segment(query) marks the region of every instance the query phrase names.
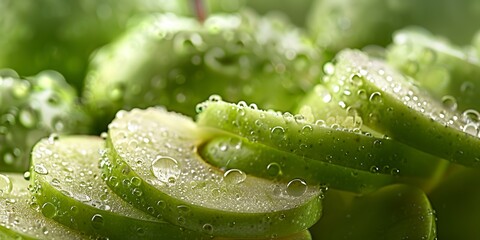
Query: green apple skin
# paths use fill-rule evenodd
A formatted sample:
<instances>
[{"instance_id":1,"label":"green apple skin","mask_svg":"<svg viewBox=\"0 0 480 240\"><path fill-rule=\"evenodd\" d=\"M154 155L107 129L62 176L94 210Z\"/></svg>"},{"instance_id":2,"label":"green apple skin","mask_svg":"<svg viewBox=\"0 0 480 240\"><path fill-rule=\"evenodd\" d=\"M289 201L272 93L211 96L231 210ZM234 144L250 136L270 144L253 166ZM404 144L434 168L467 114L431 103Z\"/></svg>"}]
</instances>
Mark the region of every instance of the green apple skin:
<instances>
[{"instance_id":1,"label":"green apple skin","mask_svg":"<svg viewBox=\"0 0 480 240\"><path fill-rule=\"evenodd\" d=\"M442 100L454 98L457 105L457 110L462 111L469 109L480 109L480 100L477 96L480 84L480 58L474 53L468 50L463 49L438 36L435 36L424 29L412 28L407 28L395 32L393 39L393 43L388 47L386 57L388 63L418 81L420 85L428 90L437 99Z\"/></svg>"},{"instance_id":2,"label":"green apple skin","mask_svg":"<svg viewBox=\"0 0 480 240\"><path fill-rule=\"evenodd\" d=\"M462 167L457 167L450 176L445 177L436 189L429 194L433 206L436 212L438 231L438 237L444 239L476 239L480 237L480 232L476 224L480 219L480 207L477 203L480 198L480 192L475 186L480 183L480 173L478 169L474 169Z\"/></svg>"},{"instance_id":3,"label":"green apple skin","mask_svg":"<svg viewBox=\"0 0 480 240\"><path fill-rule=\"evenodd\" d=\"M166 14L150 16L116 41L99 50L92 59L87 77L87 83L84 95L86 103L90 108L100 126L104 126L111 121L118 110L159 105L165 106L169 109L191 116L195 115L195 105L213 94L218 94L231 101L245 100L254 102L263 107L287 111L293 109L296 102L319 78L322 74L320 67L323 60L321 51L315 47L301 31L282 19L270 17L260 17L249 10L233 14L213 14L201 24L195 19Z\"/></svg>"},{"instance_id":4,"label":"green apple skin","mask_svg":"<svg viewBox=\"0 0 480 240\"><path fill-rule=\"evenodd\" d=\"M11 172L24 172L28 169L30 158L30 153L33 146L40 139L48 136L52 133L62 134L73 133L87 133L90 128L90 119L78 103L78 99L74 89L70 86L58 72L52 71L45 71L31 77L21 78L12 70L0 70L0 170Z\"/></svg>"},{"instance_id":5,"label":"green apple skin","mask_svg":"<svg viewBox=\"0 0 480 240\"><path fill-rule=\"evenodd\" d=\"M426 194L419 189L408 185L397 184L387 186L365 195L361 196L354 196L346 194L342 192L333 192L325 196L325 205L335 211L331 211L315 225L310 230L314 239L399 239L424 239L431 240L436 239L437 233L434 210Z\"/></svg>"},{"instance_id":6,"label":"green apple skin","mask_svg":"<svg viewBox=\"0 0 480 240\"><path fill-rule=\"evenodd\" d=\"M199 154L209 163L222 169L238 169L244 171L245 173L279 182L288 182L293 179L302 179L308 184L320 184L329 189L337 189L350 192L361 193L368 192L398 181L398 177L389 175L373 173L372 172L350 168L289 153L267 146L257 142L253 143L245 139L233 136L227 137L215 137L198 148Z\"/></svg>"}]
</instances>

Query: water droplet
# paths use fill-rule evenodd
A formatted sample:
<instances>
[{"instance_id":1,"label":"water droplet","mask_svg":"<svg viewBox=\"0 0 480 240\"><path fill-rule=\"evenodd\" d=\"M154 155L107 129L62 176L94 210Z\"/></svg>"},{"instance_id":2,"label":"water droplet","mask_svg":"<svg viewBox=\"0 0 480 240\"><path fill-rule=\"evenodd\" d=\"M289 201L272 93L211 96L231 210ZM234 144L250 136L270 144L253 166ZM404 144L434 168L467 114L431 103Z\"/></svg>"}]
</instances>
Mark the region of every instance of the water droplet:
<instances>
[{"instance_id":1,"label":"water droplet","mask_svg":"<svg viewBox=\"0 0 480 240\"><path fill-rule=\"evenodd\" d=\"M227 151L229 146L228 145L228 144L223 142L219 144L219 150L223 152Z\"/></svg>"},{"instance_id":2,"label":"water droplet","mask_svg":"<svg viewBox=\"0 0 480 240\"><path fill-rule=\"evenodd\" d=\"M120 84L116 86L109 92L109 96L112 101L119 101L122 97L124 94L124 86L121 84Z\"/></svg>"},{"instance_id":3,"label":"water droplet","mask_svg":"<svg viewBox=\"0 0 480 240\"><path fill-rule=\"evenodd\" d=\"M242 146L242 142L241 139L237 138L231 138L230 141L230 147L231 145L234 149L239 150L240 150Z\"/></svg>"},{"instance_id":4,"label":"water droplet","mask_svg":"<svg viewBox=\"0 0 480 240\"><path fill-rule=\"evenodd\" d=\"M370 168L370 172L375 173L379 173L380 169L378 166L371 166Z\"/></svg>"},{"instance_id":5,"label":"water droplet","mask_svg":"<svg viewBox=\"0 0 480 240\"><path fill-rule=\"evenodd\" d=\"M202 228L206 233L211 234L213 233L213 226L210 224L204 224Z\"/></svg>"},{"instance_id":6,"label":"water droplet","mask_svg":"<svg viewBox=\"0 0 480 240\"><path fill-rule=\"evenodd\" d=\"M177 161L173 158L169 157L158 156L152 163L151 168L152 172L157 179L165 183L174 183L179 176L180 172L180 168Z\"/></svg>"},{"instance_id":7,"label":"water droplet","mask_svg":"<svg viewBox=\"0 0 480 240\"><path fill-rule=\"evenodd\" d=\"M64 120L60 117L54 117L52 120L52 125L55 130L55 131L60 132L62 132L64 130L65 126Z\"/></svg>"},{"instance_id":8,"label":"water droplet","mask_svg":"<svg viewBox=\"0 0 480 240\"><path fill-rule=\"evenodd\" d=\"M141 189L137 188L135 188L132 190L132 194L135 196L139 197L143 195L143 191L142 193Z\"/></svg>"},{"instance_id":9,"label":"water droplet","mask_svg":"<svg viewBox=\"0 0 480 240\"><path fill-rule=\"evenodd\" d=\"M53 178L51 181L51 185L57 187L59 187L61 183L60 180L56 179L58 178Z\"/></svg>"},{"instance_id":10,"label":"water droplet","mask_svg":"<svg viewBox=\"0 0 480 240\"><path fill-rule=\"evenodd\" d=\"M285 133L285 129L284 128L280 126L276 126L271 129L271 132L270 137L275 140L283 140L284 138Z\"/></svg>"},{"instance_id":11,"label":"water droplet","mask_svg":"<svg viewBox=\"0 0 480 240\"><path fill-rule=\"evenodd\" d=\"M214 94L215 95L211 95L208 100L214 102L218 102L222 101L222 100L221 96Z\"/></svg>"},{"instance_id":12,"label":"water droplet","mask_svg":"<svg viewBox=\"0 0 480 240\"><path fill-rule=\"evenodd\" d=\"M323 127L326 127L327 125L325 121L325 120L320 119L315 121L315 125Z\"/></svg>"},{"instance_id":13,"label":"water droplet","mask_svg":"<svg viewBox=\"0 0 480 240\"><path fill-rule=\"evenodd\" d=\"M41 211L44 216L48 218L52 218L56 216L57 212L57 209L55 205L49 202L47 202L43 204L41 208Z\"/></svg>"},{"instance_id":14,"label":"water droplet","mask_svg":"<svg viewBox=\"0 0 480 240\"><path fill-rule=\"evenodd\" d=\"M400 170L397 168L392 168L391 171L391 175L392 175L396 176L400 174Z\"/></svg>"},{"instance_id":15,"label":"water droplet","mask_svg":"<svg viewBox=\"0 0 480 240\"><path fill-rule=\"evenodd\" d=\"M237 104L237 106L241 108L245 108L249 106L248 105L245 101L239 101Z\"/></svg>"},{"instance_id":16,"label":"water droplet","mask_svg":"<svg viewBox=\"0 0 480 240\"><path fill-rule=\"evenodd\" d=\"M29 171L25 171L27 172L24 172L23 176L25 180L29 181L31 176L31 173Z\"/></svg>"},{"instance_id":17,"label":"water droplet","mask_svg":"<svg viewBox=\"0 0 480 240\"><path fill-rule=\"evenodd\" d=\"M299 197L303 195L306 191L307 189L307 185L305 181L301 179L293 179L287 184L287 188L286 190L288 194L289 195L295 197Z\"/></svg>"},{"instance_id":18,"label":"water droplet","mask_svg":"<svg viewBox=\"0 0 480 240\"><path fill-rule=\"evenodd\" d=\"M333 75L335 72L335 67L333 63L329 62L325 64L324 63L323 70L326 75Z\"/></svg>"},{"instance_id":19,"label":"water droplet","mask_svg":"<svg viewBox=\"0 0 480 240\"><path fill-rule=\"evenodd\" d=\"M371 94L369 98L369 101L373 103L382 103L383 101L382 102L382 97L380 92L375 92Z\"/></svg>"},{"instance_id":20,"label":"water droplet","mask_svg":"<svg viewBox=\"0 0 480 240\"><path fill-rule=\"evenodd\" d=\"M37 114L33 109L29 108L24 108L20 111L19 116L19 120L22 125L27 128L31 128L34 127L37 122Z\"/></svg>"},{"instance_id":21,"label":"water droplet","mask_svg":"<svg viewBox=\"0 0 480 240\"><path fill-rule=\"evenodd\" d=\"M358 95L360 99L367 99L367 94L366 90L362 89L360 89L357 91L357 95Z\"/></svg>"},{"instance_id":22,"label":"water droplet","mask_svg":"<svg viewBox=\"0 0 480 240\"><path fill-rule=\"evenodd\" d=\"M478 135L478 126L474 123L467 123L463 128L463 132L464 132L471 135L476 136Z\"/></svg>"},{"instance_id":23,"label":"water droplet","mask_svg":"<svg viewBox=\"0 0 480 240\"><path fill-rule=\"evenodd\" d=\"M38 164L34 165L34 171L39 174L42 175L47 175L48 173L48 171L46 167L42 164Z\"/></svg>"},{"instance_id":24,"label":"water droplet","mask_svg":"<svg viewBox=\"0 0 480 240\"><path fill-rule=\"evenodd\" d=\"M456 99L452 96L447 95L443 97L442 98L442 103L445 108L451 111L456 111L457 109L457 103Z\"/></svg>"},{"instance_id":25,"label":"water droplet","mask_svg":"<svg viewBox=\"0 0 480 240\"><path fill-rule=\"evenodd\" d=\"M136 229L137 236L144 236L145 234L145 230L144 229L139 227L139 228Z\"/></svg>"},{"instance_id":26,"label":"water droplet","mask_svg":"<svg viewBox=\"0 0 480 240\"><path fill-rule=\"evenodd\" d=\"M131 181L131 185L134 186L138 187L139 186L140 186L142 182L140 178L136 177L132 177Z\"/></svg>"},{"instance_id":27,"label":"water droplet","mask_svg":"<svg viewBox=\"0 0 480 240\"><path fill-rule=\"evenodd\" d=\"M58 134L54 133L53 133L49 135L48 139L48 143L50 144L54 144L55 142L55 141L59 140L59 138Z\"/></svg>"},{"instance_id":28,"label":"water droplet","mask_svg":"<svg viewBox=\"0 0 480 240\"><path fill-rule=\"evenodd\" d=\"M474 93L475 93L475 87L474 83L473 83L469 81L464 81L466 82L463 82L460 88L461 92L464 94L470 95Z\"/></svg>"},{"instance_id":29,"label":"water droplet","mask_svg":"<svg viewBox=\"0 0 480 240\"><path fill-rule=\"evenodd\" d=\"M197 114L202 112L207 108L207 104L205 103L201 103L197 104L195 109Z\"/></svg>"},{"instance_id":30,"label":"water droplet","mask_svg":"<svg viewBox=\"0 0 480 240\"><path fill-rule=\"evenodd\" d=\"M30 84L28 81L22 80L19 84L15 84L14 88L12 90L13 96L18 99L25 97L28 93L30 89Z\"/></svg>"},{"instance_id":31,"label":"water droplet","mask_svg":"<svg viewBox=\"0 0 480 240\"><path fill-rule=\"evenodd\" d=\"M177 223L180 225L184 225L186 223L186 219L183 217L178 217L177 219Z\"/></svg>"},{"instance_id":32,"label":"water droplet","mask_svg":"<svg viewBox=\"0 0 480 240\"><path fill-rule=\"evenodd\" d=\"M160 199L157 203L158 208L163 209L167 208L166 207L166 205L165 201L161 200Z\"/></svg>"},{"instance_id":33,"label":"water droplet","mask_svg":"<svg viewBox=\"0 0 480 240\"><path fill-rule=\"evenodd\" d=\"M296 114L295 116L294 114L294 118L295 122L300 124L305 122L305 118L304 116L300 114Z\"/></svg>"},{"instance_id":34,"label":"water droplet","mask_svg":"<svg viewBox=\"0 0 480 240\"><path fill-rule=\"evenodd\" d=\"M0 196L2 196L10 193L12 189L12 183L9 177L5 175L1 174L0 175Z\"/></svg>"},{"instance_id":35,"label":"water droplet","mask_svg":"<svg viewBox=\"0 0 480 240\"><path fill-rule=\"evenodd\" d=\"M273 162L267 165L267 173L268 175L273 177L281 175L281 167L278 163L274 162Z\"/></svg>"},{"instance_id":36,"label":"water droplet","mask_svg":"<svg viewBox=\"0 0 480 240\"><path fill-rule=\"evenodd\" d=\"M350 84L354 85L355 86L359 87L363 85L363 81L361 76L357 74L353 74L350 78L349 80Z\"/></svg>"},{"instance_id":37,"label":"water droplet","mask_svg":"<svg viewBox=\"0 0 480 240\"><path fill-rule=\"evenodd\" d=\"M8 152L6 153L5 153L3 158L3 162L8 165L12 165L14 162L15 158L14 158L13 154L12 154Z\"/></svg>"},{"instance_id":38,"label":"water droplet","mask_svg":"<svg viewBox=\"0 0 480 240\"><path fill-rule=\"evenodd\" d=\"M313 132L313 127L310 125L306 125L302 127L301 133L304 135L309 134Z\"/></svg>"},{"instance_id":39,"label":"water droplet","mask_svg":"<svg viewBox=\"0 0 480 240\"><path fill-rule=\"evenodd\" d=\"M473 109L467 109L469 110L465 110L462 114L464 121L468 123L471 122L473 122L478 123L480 119L480 113L477 111Z\"/></svg>"},{"instance_id":40,"label":"water droplet","mask_svg":"<svg viewBox=\"0 0 480 240\"><path fill-rule=\"evenodd\" d=\"M382 146L383 142L381 140L377 139L375 141L374 139L373 145L374 147L379 148Z\"/></svg>"},{"instance_id":41,"label":"water droplet","mask_svg":"<svg viewBox=\"0 0 480 240\"><path fill-rule=\"evenodd\" d=\"M231 169L227 171L224 174L223 180L225 183L233 185L234 184L238 184L243 183L246 179L247 176L246 175L243 171L236 169Z\"/></svg>"},{"instance_id":42,"label":"water droplet","mask_svg":"<svg viewBox=\"0 0 480 240\"><path fill-rule=\"evenodd\" d=\"M101 229L104 225L104 219L102 215L100 214L95 214L91 219L91 224L93 228L99 230L97 229Z\"/></svg>"},{"instance_id":43,"label":"water droplet","mask_svg":"<svg viewBox=\"0 0 480 240\"><path fill-rule=\"evenodd\" d=\"M78 213L79 211L78 207L74 206L73 205L70 209L70 210L74 215Z\"/></svg>"}]
</instances>

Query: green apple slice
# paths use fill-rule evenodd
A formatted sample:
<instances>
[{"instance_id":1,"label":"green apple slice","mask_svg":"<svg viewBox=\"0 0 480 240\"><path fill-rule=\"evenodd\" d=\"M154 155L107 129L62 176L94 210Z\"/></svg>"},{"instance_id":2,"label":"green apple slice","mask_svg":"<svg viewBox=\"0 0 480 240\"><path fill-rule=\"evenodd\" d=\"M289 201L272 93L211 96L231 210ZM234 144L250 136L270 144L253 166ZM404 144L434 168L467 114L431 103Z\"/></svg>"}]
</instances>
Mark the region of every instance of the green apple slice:
<instances>
[{"instance_id":1,"label":"green apple slice","mask_svg":"<svg viewBox=\"0 0 480 240\"><path fill-rule=\"evenodd\" d=\"M320 195L321 191L318 186L307 185L300 179L289 185L252 177L237 169L231 169L224 172L206 163L197 153L196 149L210 133L199 127L189 118L160 108L151 108L144 110L135 109L129 112L120 111L109 127L107 143L108 151L103 163L106 175L116 181L106 181L116 193L139 208L182 227L223 237L241 237L245 238L260 237L285 236L306 229L315 223L320 217L322 208Z\"/></svg>"},{"instance_id":2,"label":"green apple slice","mask_svg":"<svg viewBox=\"0 0 480 240\"><path fill-rule=\"evenodd\" d=\"M86 89L84 95L87 104L98 121L109 123L119 109L143 108L158 105L167 106L170 110L193 116L196 104L212 94L220 94L232 101L247 99L266 107L289 111L322 74L319 62L323 61L322 53L300 30L284 19L272 16L264 17L259 16L250 11L243 11L233 14L212 14L202 24L195 19L168 14L159 14L150 16L124 34L121 38L98 50L92 59L87 76ZM275 95L264 94L264 89L270 89Z\"/></svg>"},{"instance_id":3,"label":"green apple slice","mask_svg":"<svg viewBox=\"0 0 480 240\"><path fill-rule=\"evenodd\" d=\"M367 192L398 181L396 177L383 174L375 174L369 171L358 170L308 158L289 153L258 143L253 143L243 138L233 136L225 137L218 136L207 142L199 148L199 154L208 162L223 169L240 169L249 174L278 181L289 181L293 179L301 179L310 184L322 184L331 188L360 193Z\"/></svg>"},{"instance_id":4,"label":"green apple slice","mask_svg":"<svg viewBox=\"0 0 480 240\"><path fill-rule=\"evenodd\" d=\"M357 112L365 125L398 141L441 158L467 166L480 167L480 154L479 123L480 115L477 111L472 109L459 113L451 109L451 102L443 103L434 99L411 79L401 74L387 65L384 61L370 58L365 54L357 50L351 50L347 49L339 53L335 59L335 64L324 79L334 100L340 104Z\"/></svg>"},{"instance_id":5,"label":"green apple slice","mask_svg":"<svg viewBox=\"0 0 480 240\"><path fill-rule=\"evenodd\" d=\"M33 187L32 191L44 215L72 228L88 233L95 233L113 239L152 239L157 238L180 239L210 239L210 235L189 231L155 218L135 208L111 191L103 180L103 176L98 166L105 142L102 138L90 136L63 136L59 138L52 136L36 144L32 152L31 181Z\"/></svg>"},{"instance_id":6,"label":"green apple slice","mask_svg":"<svg viewBox=\"0 0 480 240\"><path fill-rule=\"evenodd\" d=\"M395 32L392 43L387 50L387 60L389 64L395 67L416 80L434 96L438 99L450 100L454 97L460 111L480 108L480 98L476 95L479 91L480 81L480 59L473 53L462 49L453 45L446 40L436 36L422 29L416 29L408 28Z\"/></svg>"},{"instance_id":7,"label":"green apple slice","mask_svg":"<svg viewBox=\"0 0 480 240\"><path fill-rule=\"evenodd\" d=\"M39 240L43 239L47 240L78 239L94 239L94 237L86 235L64 226L51 219L43 217L38 205L32 201L28 188L29 182L24 179L23 175L19 174L0 174L0 239L26 239Z\"/></svg>"},{"instance_id":8,"label":"green apple slice","mask_svg":"<svg viewBox=\"0 0 480 240\"><path fill-rule=\"evenodd\" d=\"M338 240L336 239L419 239L432 240L436 239L436 225L434 212L427 196L423 191L408 185L397 184L387 186L369 194L352 199L347 197L346 203L340 203L342 206L324 217L315 225L311 229L314 239ZM324 201L330 207L334 208L339 204L338 197L333 196L332 201L327 198L332 197L327 194Z\"/></svg>"},{"instance_id":9,"label":"green apple slice","mask_svg":"<svg viewBox=\"0 0 480 240\"><path fill-rule=\"evenodd\" d=\"M305 158L329 163L358 170L391 175L421 177L430 176L437 171L436 158L388 138L379 138L351 129L330 127L318 122L314 123L307 120L301 115L294 116L288 113L259 110L254 105L248 106L243 102L236 104L215 100L202 103L198 106L201 110L197 118L197 122L200 126L223 130L235 135L243 137L254 143L262 144L290 154L294 154Z\"/></svg>"}]
</instances>

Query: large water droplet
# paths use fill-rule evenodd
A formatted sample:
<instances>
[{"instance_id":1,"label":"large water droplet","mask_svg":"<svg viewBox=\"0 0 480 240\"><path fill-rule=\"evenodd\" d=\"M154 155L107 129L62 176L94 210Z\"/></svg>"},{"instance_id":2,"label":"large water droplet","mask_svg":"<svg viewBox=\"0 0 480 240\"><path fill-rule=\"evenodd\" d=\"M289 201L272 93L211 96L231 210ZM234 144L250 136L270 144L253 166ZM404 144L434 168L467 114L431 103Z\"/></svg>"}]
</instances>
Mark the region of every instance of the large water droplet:
<instances>
[{"instance_id":1,"label":"large water droplet","mask_svg":"<svg viewBox=\"0 0 480 240\"><path fill-rule=\"evenodd\" d=\"M97 214L93 215L93 216L91 220L91 224L94 229L101 229L104 225L104 219L102 215L100 214Z\"/></svg>"},{"instance_id":2,"label":"large water droplet","mask_svg":"<svg viewBox=\"0 0 480 240\"><path fill-rule=\"evenodd\" d=\"M464 132L471 135L476 136L478 135L479 129L478 131L478 126L476 124L472 123L467 123L463 128L463 132Z\"/></svg>"},{"instance_id":3,"label":"large water droplet","mask_svg":"<svg viewBox=\"0 0 480 240\"><path fill-rule=\"evenodd\" d=\"M473 109L467 109L469 110L465 110L462 114L463 118L465 122L473 122L478 123L480 120L480 113L477 111Z\"/></svg>"},{"instance_id":4,"label":"large water droplet","mask_svg":"<svg viewBox=\"0 0 480 240\"><path fill-rule=\"evenodd\" d=\"M240 170L236 169L230 169L224 173L224 176L223 181L228 184L239 184L245 181L247 176L246 175L245 173Z\"/></svg>"},{"instance_id":5,"label":"large water droplet","mask_svg":"<svg viewBox=\"0 0 480 240\"><path fill-rule=\"evenodd\" d=\"M177 161L178 160L172 159L174 158L168 157L158 156L152 163L151 168L152 172L157 179L165 183L174 183L179 176L181 170Z\"/></svg>"},{"instance_id":6,"label":"large water droplet","mask_svg":"<svg viewBox=\"0 0 480 240\"><path fill-rule=\"evenodd\" d=\"M289 195L295 197L299 197L303 195L306 191L307 189L307 185L305 181L301 179L293 179L287 184L287 188L286 190L288 194Z\"/></svg>"},{"instance_id":7,"label":"large water droplet","mask_svg":"<svg viewBox=\"0 0 480 240\"><path fill-rule=\"evenodd\" d=\"M281 140L283 139L285 134L285 130L284 128L280 126L276 126L271 129L271 132L270 137L275 140Z\"/></svg>"},{"instance_id":8,"label":"large water droplet","mask_svg":"<svg viewBox=\"0 0 480 240\"><path fill-rule=\"evenodd\" d=\"M210 224L204 224L202 228L204 229L202 230L209 234L212 234L213 232L213 226Z\"/></svg>"},{"instance_id":9,"label":"large water droplet","mask_svg":"<svg viewBox=\"0 0 480 240\"><path fill-rule=\"evenodd\" d=\"M457 109L457 102L455 98L451 96L447 95L447 96L442 97L442 103L445 108L451 111L456 111Z\"/></svg>"},{"instance_id":10,"label":"large water droplet","mask_svg":"<svg viewBox=\"0 0 480 240\"><path fill-rule=\"evenodd\" d=\"M47 175L48 173L48 169L42 164L37 164L35 165L34 166L34 171L39 174L42 175Z\"/></svg>"},{"instance_id":11,"label":"large water droplet","mask_svg":"<svg viewBox=\"0 0 480 240\"><path fill-rule=\"evenodd\" d=\"M373 103L382 103L382 97L380 92L375 92L371 94L369 98L369 101Z\"/></svg>"},{"instance_id":12,"label":"large water droplet","mask_svg":"<svg viewBox=\"0 0 480 240\"><path fill-rule=\"evenodd\" d=\"M281 167L278 163L274 162L273 162L267 165L267 173L268 175L273 177L277 176L281 174Z\"/></svg>"},{"instance_id":13,"label":"large water droplet","mask_svg":"<svg viewBox=\"0 0 480 240\"><path fill-rule=\"evenodd\" d=\"M48 218L52 218L56 216L57 212L57 209L55 205L49 202L47 202L43 204L41 208L41 211L44 216Z\"/></svg>"}]
</instances>

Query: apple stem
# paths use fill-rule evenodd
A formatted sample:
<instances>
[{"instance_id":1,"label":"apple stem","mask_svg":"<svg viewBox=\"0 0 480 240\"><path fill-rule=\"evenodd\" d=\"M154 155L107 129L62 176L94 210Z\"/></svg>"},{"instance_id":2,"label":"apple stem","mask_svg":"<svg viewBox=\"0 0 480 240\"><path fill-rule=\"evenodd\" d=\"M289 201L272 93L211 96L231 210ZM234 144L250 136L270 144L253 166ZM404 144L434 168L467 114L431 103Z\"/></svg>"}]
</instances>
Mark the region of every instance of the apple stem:
<instances>
[{"instance_id":1,"label":"apple stem","mask_svg":"<svg viewBox=\"0 0 480 240\"><path fill-rule=\"evenodd\" d=\"M206 13L204 5L204 1L202 0L193 0L194 7L194 11L198 20L198 21L203 23L206 18Z\"/></svg>"}]
</instances>

